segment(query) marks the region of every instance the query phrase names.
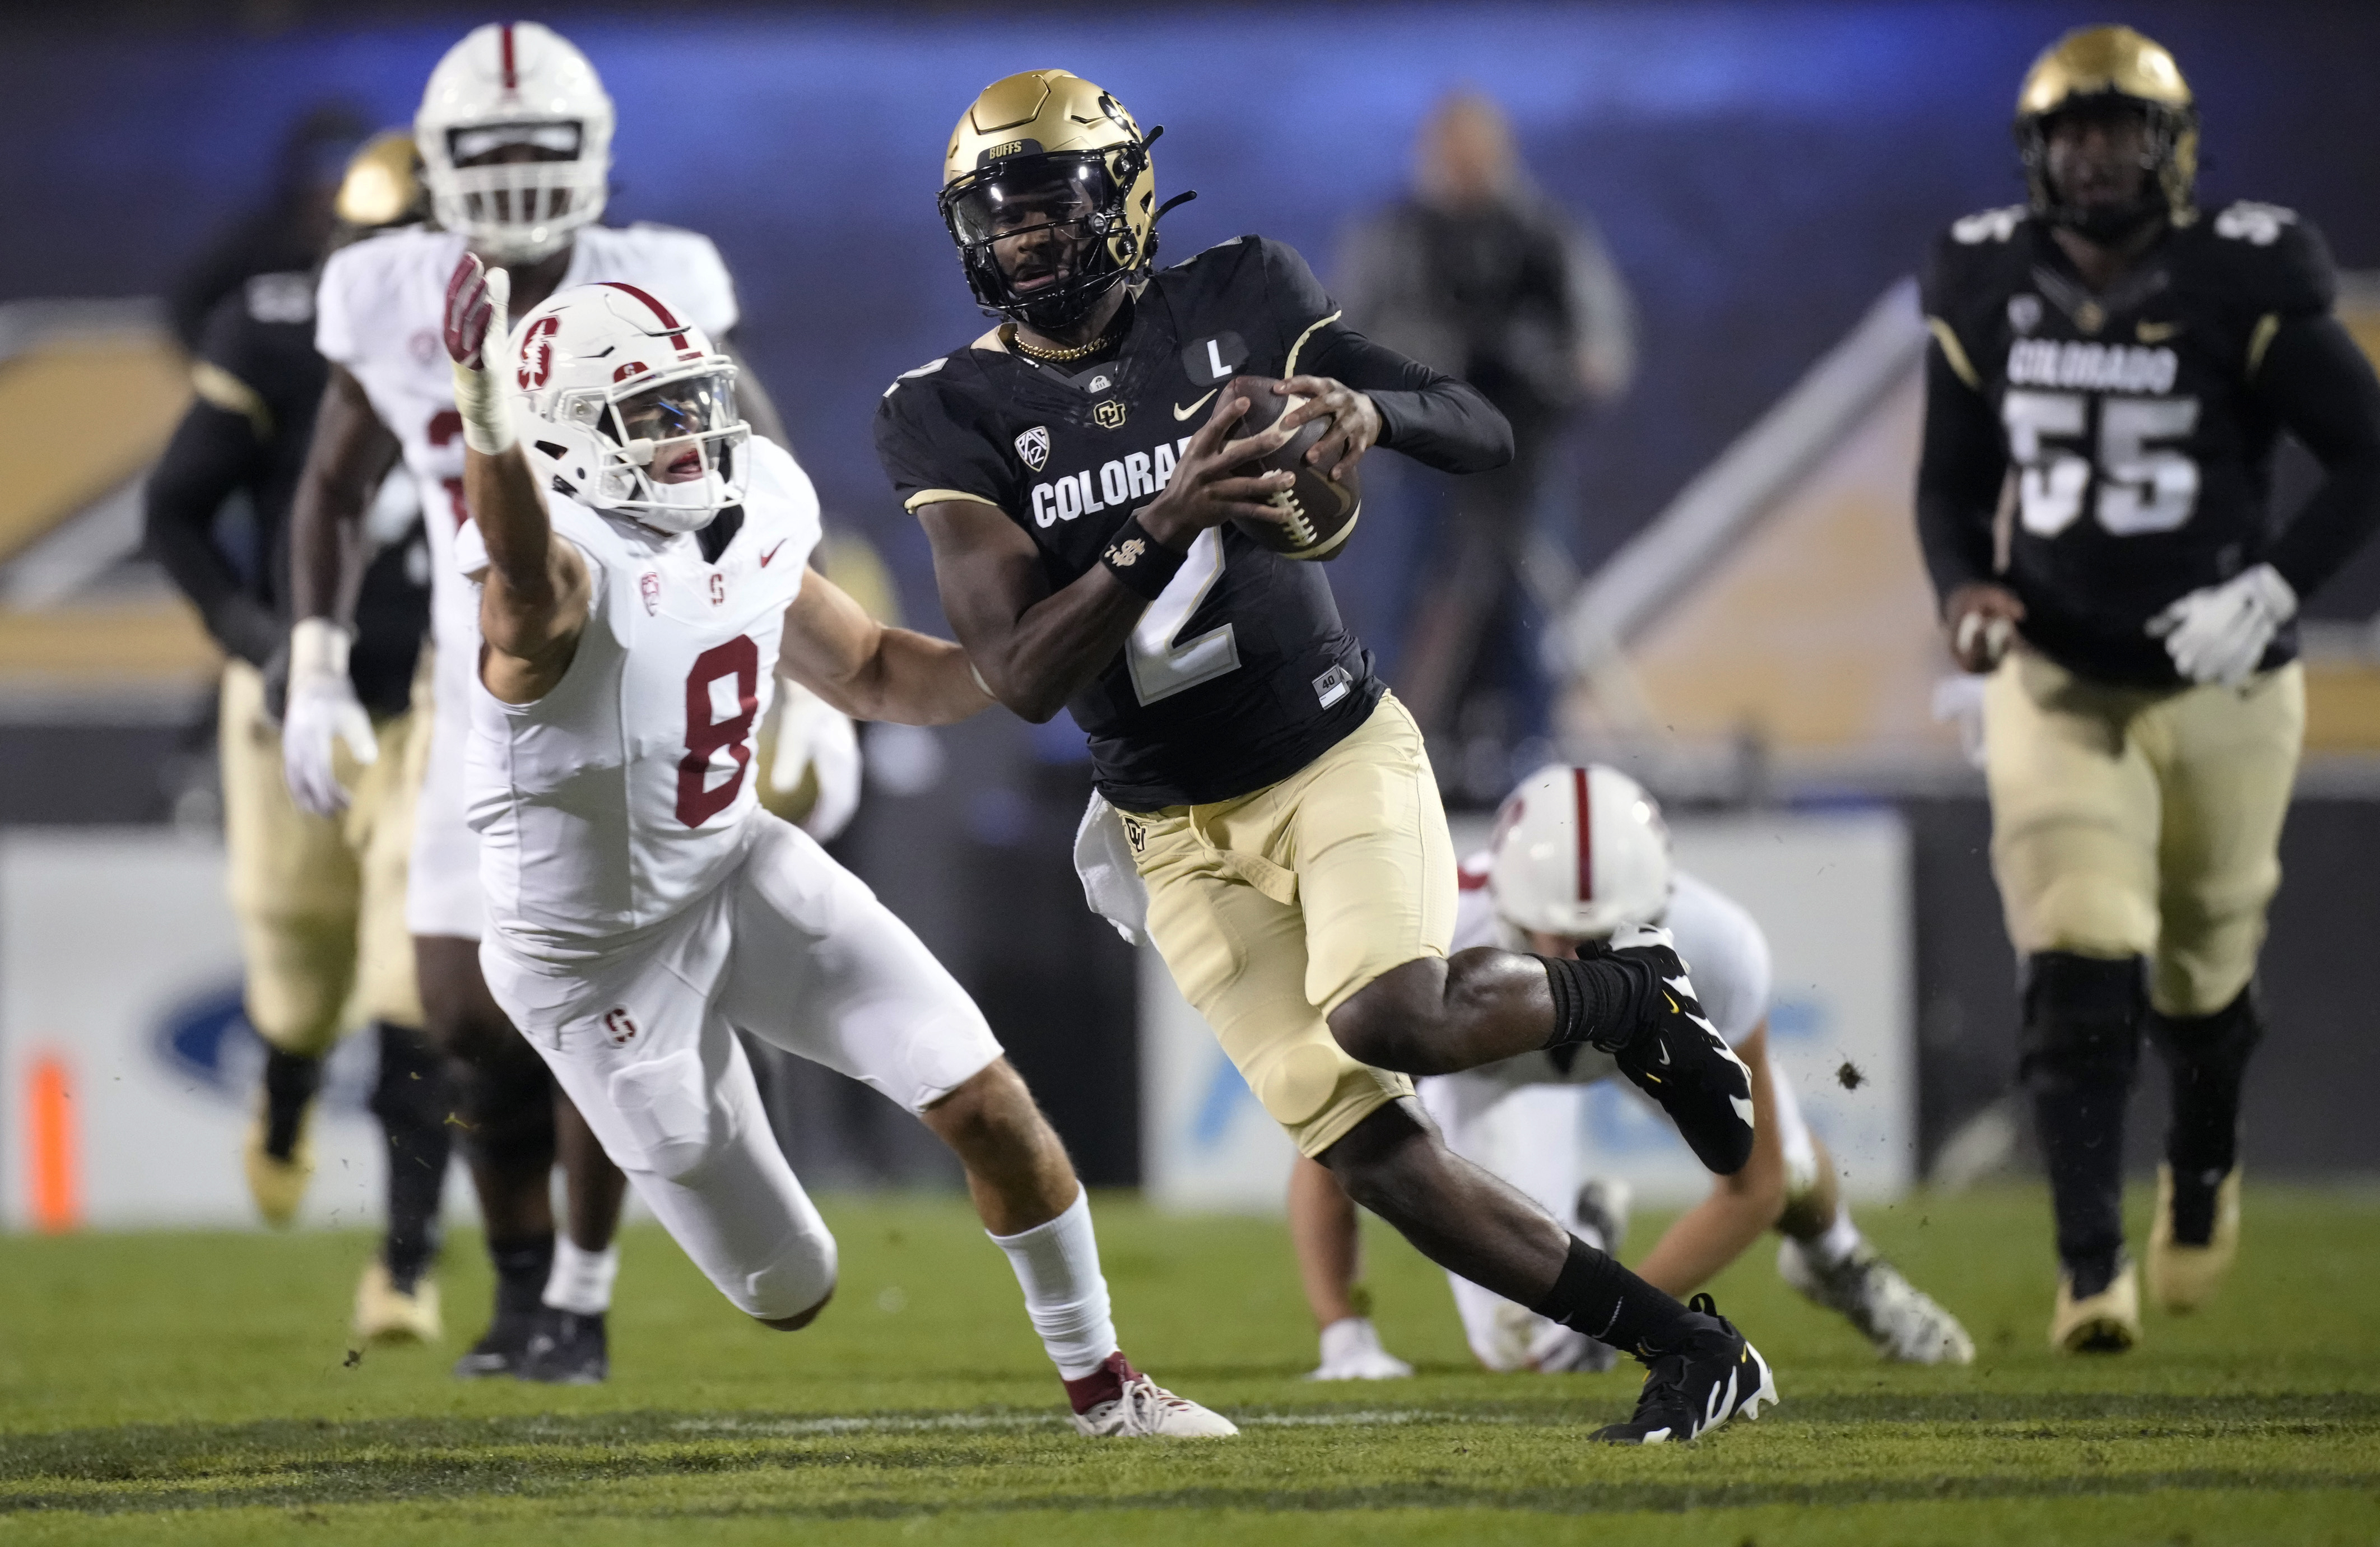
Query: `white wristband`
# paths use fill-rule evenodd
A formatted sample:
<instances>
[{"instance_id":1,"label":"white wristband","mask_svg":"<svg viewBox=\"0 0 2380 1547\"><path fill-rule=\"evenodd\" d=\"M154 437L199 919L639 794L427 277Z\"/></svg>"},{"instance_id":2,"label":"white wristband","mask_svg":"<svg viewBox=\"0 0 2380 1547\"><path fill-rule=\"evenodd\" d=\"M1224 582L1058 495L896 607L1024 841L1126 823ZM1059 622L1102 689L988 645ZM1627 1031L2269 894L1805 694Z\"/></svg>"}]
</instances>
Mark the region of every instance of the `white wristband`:
<instances>
[{"instance_id":1,"label":"white wristband","mask_svg":"<svg viewBox=\"0 0 2380 1547\"><path fill-rule=\"evenodd\" d=\"M353 638L351 630L320 616L302 619L293 627L290 643L290 673L293 680L320 676L343 676L346 674Z\"/></svg>"},{"instance_id":2,"label":"white wristband","mask_svg":"<svg viewBox=\"0 0 2380 1547\"><path fill-rule=\"evenodd\" d=\"M468 448L492 456L500 454L516 444L509 407L495 372L457 363L453 368L456 408L461 419L464 438Z\"/></svg>"}]
</instances>

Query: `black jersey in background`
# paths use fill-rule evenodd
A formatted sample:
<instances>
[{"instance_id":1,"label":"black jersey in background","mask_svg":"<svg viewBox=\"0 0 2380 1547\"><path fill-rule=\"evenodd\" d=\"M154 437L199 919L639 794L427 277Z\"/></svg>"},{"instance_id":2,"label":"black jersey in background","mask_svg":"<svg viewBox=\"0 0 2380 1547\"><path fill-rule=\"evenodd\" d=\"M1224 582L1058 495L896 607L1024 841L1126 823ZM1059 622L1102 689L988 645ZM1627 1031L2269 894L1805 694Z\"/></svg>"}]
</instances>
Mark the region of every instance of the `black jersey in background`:
<instances>
[{"instance_id":1,"label":"black jersey in background","mask_svg":"<svg viewBox=\"0 0 2380 1547\"><path fill-rule=\"evenodd\" d=\"M2181 595L2270 562L2302 598L2336 572L2380 518L2374 459L2380 444L2380 391L2370 366L2330 312L2338 283L2321 236L2285 208L2241 202L2168 231L2103 293L2090 291L2046 226L2021 207L1980 213L1953 224L1937 244L1921 286L1930 328L1926 428L1917 498L1921 542L1938 593L1985 579L2010 586L2025 604L2022 637L2068 669L2103 681L2161 687L2180 681L2163 643L2146 633L2148 622ZM2276 437L2295 432L2325 467L2326 484L2285 527L2268 507ZM2261 664L2268 670L2296 656L2294 624L2277 632Z\"/></svg>"},{"instance_id":2,"label":"black jersey in background","mask_svg":"<svg viewBox=\"0 0 2380 1547\"><path fill-rule=\"evenodd\" d=\"M956 499L994 505L1034 539L1053 592L1092 568L1118 526L1158 493L1232 375L1332 377L1371 396L1382 417L1381 445L1452 473L1483 470L1510 457L1511 430L1475 390L1377 346L1344 326L1301 256L1280 242L1243 236L1157 274L1125 304L1122 339L1100 356L1063 365L1037 362L1004 347L998 332L899 378L880 405L874 428L879 454L907 509ZM1175 581L1149 606L1124 649L1067 707L1090 741L1099 792L1122 810L1144 810L1232 798L1289 776L1351 732L1374 710L1381 691L1369 654L1342 624L1321 565L1275 555L1228 526L1200 534Z\"/></svg>"},{"instance_id":3,"label":"black jersey in background","mask_svg":"<svg viewBox=\"0 0 2380 1547\"><path fill-rule=\"evenodd\" d=\"M207 318L193 371L198 395L148 481L147 546L200 612L210 632L227 653L265 669L287 635L288 518L329 368L312 347L314 275L290 272L251 276L220 302ZM410 529L388 541L367 569L358 603L350 676L361 702L376 715L404 711L429 615L428 559L419 539L418 515ZM227 548L220 521L227 499L244 491L254 512L252 541Z\"/></svg>"}]
</instances>

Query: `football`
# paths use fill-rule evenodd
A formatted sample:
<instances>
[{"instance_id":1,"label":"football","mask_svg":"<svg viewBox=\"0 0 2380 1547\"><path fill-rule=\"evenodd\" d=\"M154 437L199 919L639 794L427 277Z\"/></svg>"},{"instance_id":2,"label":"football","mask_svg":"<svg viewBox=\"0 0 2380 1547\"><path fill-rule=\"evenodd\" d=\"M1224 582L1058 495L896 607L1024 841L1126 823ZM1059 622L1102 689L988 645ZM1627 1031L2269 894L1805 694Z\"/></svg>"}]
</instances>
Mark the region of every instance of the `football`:
<instances>
[{"instance_id":1,"label":"football","mask_svg":"<svg viewBox=\"0 0 2380 1547\"><path fill-rule=\"evenodd\" d=\"M1243 533L1268 549L1299 560L1326 561L1339 554L1353 531L1361 509L1360 472L1352 469L1345 482L1336 481L1305 460L1305 455L1328 432L1329 420L1318 419L1301 426L1286 445L1268 456L1252 458L1234 471L1243 476L1284 469L1295 473L1295 483L1271 496L1271 504L1285 517L1281 524L1248 519L1233 523ZM1246 398L1250 407L1232 431L1235 440L1263 432L1303 398L1273 393L1278 379L1259 376L1238 376L1227 383L1217 398L1220 406L1236 394Z\"/></svg>"}]
</instances>

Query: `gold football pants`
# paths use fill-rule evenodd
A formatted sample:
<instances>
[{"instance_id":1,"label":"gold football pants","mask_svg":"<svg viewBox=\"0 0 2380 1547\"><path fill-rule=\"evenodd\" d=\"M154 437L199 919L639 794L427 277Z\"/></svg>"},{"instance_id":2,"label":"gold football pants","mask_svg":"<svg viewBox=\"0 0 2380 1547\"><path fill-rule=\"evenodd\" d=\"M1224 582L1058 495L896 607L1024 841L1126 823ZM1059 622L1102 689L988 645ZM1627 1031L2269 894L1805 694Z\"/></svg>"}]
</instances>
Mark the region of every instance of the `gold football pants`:
<instances>
[{"instance_id":1,"label":"gold football pants","mask_svg":"<svg viewBox=\"0 0 2380 1547\"><path fill-rule=\"evenodd\" d=\"M241 932L247 1011L251 1024L272 1044L289 1054L320 1056L349 1028L380 1019L416 1029L423 1024L411 940L404 922L404 901L414 800L421 772L413 729L426 726L426 672L418 677L412 711L373 723L380 757L359 768L340 749L338 769L352 803L337 819L316 818L297 809L285 786L280 732L264 713L263 677L245 661L226 664L221 689L219 738L231 905Z\"/></svg>"},{"instance_id":2,"label":"gold football pants","mask_svg":"<svg viewBox=\"0 0 2380 1547\"><path fill-rule=\"evenodd\" d=\"M2143 956L2151 959L2151 1003L2166 1015L2198 1017L2224 1008L2249 984L2264 933L2265 909L2279 882L2277 845L2303 737L2304 697L2302 668L2293 663L2236 689L2214 685L2163 690L2117 687L2082 678L2032 652L2012 652L1985 688L1987 779L1993 819L1992 856L2012 943L2022 956L2053 950L2108 959Z\"/></svg>"},{"instance_id":3,"label":"gold football pants","mask_svg":"<svg viewBox=\"0 0 2380 1547\"><path fill-rule=\"evenodd\" d=\"M1235 799L1123 817L1149 898L1148 931L1185 998L1203 1015L1258 1101L1307 1156L1318 1156L1368 1114L1414 1090L1407 1076L1366 1066L1345 1054L1329 1030L1327 1016L1379 975L1417 957L1448 954L1457 897L1454 856L1422 738L1402 705L1386 695L1366 724L1289 778Z\"/></svg>"}]
</instances>

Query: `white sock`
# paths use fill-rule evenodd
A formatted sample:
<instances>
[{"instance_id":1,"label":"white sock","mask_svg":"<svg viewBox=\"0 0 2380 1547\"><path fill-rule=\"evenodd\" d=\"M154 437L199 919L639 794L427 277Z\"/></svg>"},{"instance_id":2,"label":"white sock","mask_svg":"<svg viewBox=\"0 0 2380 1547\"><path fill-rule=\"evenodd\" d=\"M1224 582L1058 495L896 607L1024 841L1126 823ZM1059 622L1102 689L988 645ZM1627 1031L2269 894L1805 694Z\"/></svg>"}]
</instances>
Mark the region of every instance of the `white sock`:
<instances>
[{"instance_id":1,"label":"white sock","mask_svg":"<svg viewBox=\"0 0 2380 1547\"><path fill-rule=\"evenodd\" d=\"M1825 1231L1803 1243L1806 1254L1820 1267L1832 1268L1850 1259L1864 1243L1864 1236L1852 1221L1848 1208L1839 1203L1832 1223Z\"/></svg>"},{"instance_id":2,"label":"white sock","mask_svg":"<svg viewBox=\"0 0 2380 1547\"><path fill-rule=\"evenodd\" d=\"M1112 1322L1108 1288L1102 1274L1087 1192L1079 1191L1072 1206L1047 1223L1014 1236L989 1237L1006 1253L1022 1288L1029 1318L1063 1380L1078 1380L1095 1371L1119 1347Z\"/></svg>"},{"instance_id":3,"label":"white sock","mask_svg":"<svg viewBox=\"0 0 2380 1547\"><path fill-rule=\"evenodd\" d=\"M594 1253L577 1247L565 1231L556 1231L554 1255L542 1303L551 1308L588 1316L603 1314L608 1310L619 1265L616 1243Z\"/></svg>"}]
</instances>

